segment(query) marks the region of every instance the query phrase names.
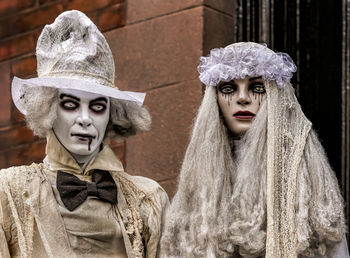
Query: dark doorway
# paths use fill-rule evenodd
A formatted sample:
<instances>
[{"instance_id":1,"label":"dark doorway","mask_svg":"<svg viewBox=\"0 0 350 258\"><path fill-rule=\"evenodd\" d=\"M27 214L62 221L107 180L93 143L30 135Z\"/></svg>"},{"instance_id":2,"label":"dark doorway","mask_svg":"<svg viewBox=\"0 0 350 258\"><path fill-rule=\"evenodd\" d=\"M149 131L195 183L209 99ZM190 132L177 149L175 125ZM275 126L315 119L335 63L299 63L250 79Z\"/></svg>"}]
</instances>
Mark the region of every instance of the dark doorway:
<instances>
[{"instance_id":1,"label":"dark doorway","mask_svg":"<svg viewBox=\"0 0 350 258\"><path fill-rule=\"evenodd\" d=\"M336 174L342 189L346 206L347 221L350 222L350 180L349 176L350 164L350 25L350 0L335 1L330 0L240 0L237 9L237 41L247 41L264 42L275 51L288 53L296 63L298 70L291 81L296 90L297 96L304 112L311 122L321 141L332 167Z\"/></svg>"}]
</instances>

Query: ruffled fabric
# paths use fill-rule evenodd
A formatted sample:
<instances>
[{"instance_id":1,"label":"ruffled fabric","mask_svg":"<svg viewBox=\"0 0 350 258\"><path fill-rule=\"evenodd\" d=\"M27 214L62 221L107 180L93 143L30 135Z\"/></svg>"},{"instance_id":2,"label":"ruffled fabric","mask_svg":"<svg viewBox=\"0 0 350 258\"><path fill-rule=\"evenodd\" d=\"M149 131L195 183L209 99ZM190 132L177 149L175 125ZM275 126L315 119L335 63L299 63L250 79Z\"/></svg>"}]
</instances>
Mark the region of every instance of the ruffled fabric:
<instances>
[{"instance_id":1,"label":"ruffled fabric","mask_svg":"<svg viewBox=\"0 0 350 258\"><path fill-rule=\"evenodd\" d=\"M201 57L198 69L200 81L207 86L216 86L221 81L229 81L236 78L241 79L247 77L262 76L264 80L276 81L277 85L282 88L285 83L289 83L294 73L298 69L289 55L285 53L275 52L267 48L266 44L260 44L252 42L241 42L229 45L224 48L218 48L212 49L207 57Z\"/></svg>"}]
</instances>

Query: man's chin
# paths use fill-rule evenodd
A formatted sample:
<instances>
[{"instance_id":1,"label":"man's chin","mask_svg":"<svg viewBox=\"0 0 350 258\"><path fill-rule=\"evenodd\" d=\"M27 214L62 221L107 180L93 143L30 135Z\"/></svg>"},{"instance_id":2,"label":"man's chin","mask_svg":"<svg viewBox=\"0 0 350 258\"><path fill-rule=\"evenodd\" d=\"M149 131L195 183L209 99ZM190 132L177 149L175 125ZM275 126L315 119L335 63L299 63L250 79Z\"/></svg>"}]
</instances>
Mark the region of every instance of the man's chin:
<instances>
[{"instance_id":1,"label":"man's chin","mask_svg":"<svg viewBox=\"0 0 350 258\"><path fill-rule=\"evenodd\" d=\"M69 152L70 151L73 154L81 156L91 155L96 150L96 146L90 146L90 150L88 144L80 146L72 146L72 148L67 148ZM79 145L81 145L80 143Z\"/></svg>"}]
</instances>

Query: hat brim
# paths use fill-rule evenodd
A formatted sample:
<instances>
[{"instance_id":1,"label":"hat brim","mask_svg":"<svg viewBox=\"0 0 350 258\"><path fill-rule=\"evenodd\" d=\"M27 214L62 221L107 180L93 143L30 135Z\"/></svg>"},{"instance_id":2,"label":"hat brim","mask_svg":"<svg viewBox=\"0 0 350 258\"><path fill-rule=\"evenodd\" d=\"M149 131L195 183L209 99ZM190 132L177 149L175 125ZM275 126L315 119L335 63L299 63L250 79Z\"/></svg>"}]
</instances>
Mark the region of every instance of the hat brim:
<instances>
[{"instance_id":1,"label":"hat brim","mask_svg":"<svg viewBox=\"0 0 350 258\"><path fill-rule=\"evenodd\" d=\"M92 82L77 79L67 78L41 78L21 79L17 77L14 77L12 83L11 89L12 97L14 103L18 110L26 116L26 110L21 104L20 100L24 91L24 87L50 87L60 89L71 89L98 94L117 99L125 100L134 102L140 106L143 104L146 94L144 93L125 91L121 91L116 88L111 87Z\"/></svg>"}]
</instances>

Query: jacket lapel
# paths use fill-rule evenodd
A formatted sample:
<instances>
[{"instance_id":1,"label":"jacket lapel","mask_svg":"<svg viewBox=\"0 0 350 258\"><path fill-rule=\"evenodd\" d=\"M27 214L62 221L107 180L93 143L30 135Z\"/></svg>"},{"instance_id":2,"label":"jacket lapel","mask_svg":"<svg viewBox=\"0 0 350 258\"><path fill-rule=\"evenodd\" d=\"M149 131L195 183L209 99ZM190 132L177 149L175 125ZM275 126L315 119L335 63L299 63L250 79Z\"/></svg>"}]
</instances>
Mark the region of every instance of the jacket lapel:
<instances>
[{"instance_id":1,"label":"jacket lapel","mask_svg":"<svg viewBox=\"0 0 350 258\"><path fill-rule=\"evenodd\" d=\"M53 194L50 183L42 171L38 171L41 175L33 178L27 189L29 198L25 201L32 211L39 233L39 234L48 257L75 257L75 256L70 246L67 233L66 233L63 221L58 209L58 206Z\"/></svg>"},{"instance_id":2,"label":"jacket lapel","mask_svg":"<svg viewBox=\"0 0 350 258\"><path fill-rule=\"evenodd\" d=\"M131 216L130 211L127 207L126 201L121 190L119 186L120 185L117 179L118 178L114 178L117 184L118 196L117 195L118 201L117 205L115 205L115 211L117 215L121 229L124 243L128 258L132 258L133 256L132 250L132 246L128 235L125 226L128 222L127 216Z\"/></svg>"}]
</instances>

